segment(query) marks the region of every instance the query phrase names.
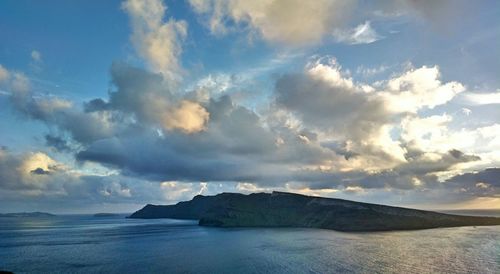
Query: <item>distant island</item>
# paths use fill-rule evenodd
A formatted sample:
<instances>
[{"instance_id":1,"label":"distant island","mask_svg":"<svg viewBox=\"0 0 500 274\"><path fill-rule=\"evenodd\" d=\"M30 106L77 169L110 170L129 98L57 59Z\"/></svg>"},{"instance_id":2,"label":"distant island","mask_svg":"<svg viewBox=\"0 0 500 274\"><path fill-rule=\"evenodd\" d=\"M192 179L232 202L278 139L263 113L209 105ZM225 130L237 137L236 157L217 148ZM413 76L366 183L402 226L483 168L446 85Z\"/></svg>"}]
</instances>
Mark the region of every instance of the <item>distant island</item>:
<instances>
[{"instance_id":1,"label":"distant island","mask_svg":"<svg viewBox=\"0 0 500 274\"><path fill-rule=\"evenodd\" d=\"M119 215L120 214L110 213L97 213L92 216L94 217L114 217Z\"/></svg>"},{"instance_id":2,"label":"distant island","mask_svg":"<svg viewBox=\"0 0 500 274\"><path fill-rule=\"evenodd\" d=\"M5 214L0 213L0 217L55 217L56 215L50 213L42 212L21 212L19 213L3 213Z\"/></svg>"},{"instance_id":3,"label":"distant island","mask_svg":"<svg viewBox=\"0 0 500 274\"><path fill-rule=\"evenodd\" d=\"M174 205L147 205L133 214L128 218L141 218L145 219L162 218L187 219L199 220L199 225L204 226L227 227L297 227L330 229L340 231L380 231L425 229L443 227L477 226L500 225L500 218L456 215L420 210L366 203L339 199L316 197L283 192L274 192L270 193L258 193L246 195L235 193L223 193L213 196L196 195L191 201L180 202Z\"/></svg>"}]
</instances>

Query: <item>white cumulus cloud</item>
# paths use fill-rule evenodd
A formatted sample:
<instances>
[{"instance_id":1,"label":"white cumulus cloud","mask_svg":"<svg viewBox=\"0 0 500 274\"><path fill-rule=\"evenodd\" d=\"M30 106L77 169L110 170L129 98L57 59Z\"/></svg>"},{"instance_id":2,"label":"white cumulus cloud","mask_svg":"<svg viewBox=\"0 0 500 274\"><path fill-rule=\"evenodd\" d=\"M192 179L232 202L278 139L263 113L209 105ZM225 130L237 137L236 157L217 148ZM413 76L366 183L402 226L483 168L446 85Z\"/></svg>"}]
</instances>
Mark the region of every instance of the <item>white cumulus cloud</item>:
<instances>
[{"instance_id":1,"label":"white cumulus cloud","mask_svg":"<svg viewBox=\"0 0 500 274\"><path fill-rule=\"evenodd\" d=\"M164 20L165 12L167 8L161 0L128 0L121 5L127 12L131 19L132 31L131 40L137 52L146 62L153 71L161 73L168 79L177 79L180 77L181 67L179 57L182 51L182 47L181 43L187 34L187 22L180 20L169 19L166 23Z\"/></svg>"}]
</instances>

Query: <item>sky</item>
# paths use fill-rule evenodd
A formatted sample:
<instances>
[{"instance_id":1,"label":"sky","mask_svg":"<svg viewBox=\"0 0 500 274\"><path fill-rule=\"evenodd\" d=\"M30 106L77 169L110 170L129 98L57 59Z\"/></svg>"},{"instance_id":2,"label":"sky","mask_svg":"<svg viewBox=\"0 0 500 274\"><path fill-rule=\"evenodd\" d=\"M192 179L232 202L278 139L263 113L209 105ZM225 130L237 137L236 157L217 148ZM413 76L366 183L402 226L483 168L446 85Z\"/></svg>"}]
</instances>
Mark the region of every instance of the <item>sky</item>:
<instances>
[{"instance_id":1,"label":"sky","mask_svg":"<svg viewBox=\"0 0 500 274\"><path fill-rule=\"evenodd\" d=\"M500 209L500 1L326 0L309 1L289 0L203 0L47 1L5 0L0 2L0 212L45 211L59 213L132 212L147 204L169 204L191 199L195 195L212 195L223 192L244 193L282 191L425 209Z\"/></svg>"}]
</instances>

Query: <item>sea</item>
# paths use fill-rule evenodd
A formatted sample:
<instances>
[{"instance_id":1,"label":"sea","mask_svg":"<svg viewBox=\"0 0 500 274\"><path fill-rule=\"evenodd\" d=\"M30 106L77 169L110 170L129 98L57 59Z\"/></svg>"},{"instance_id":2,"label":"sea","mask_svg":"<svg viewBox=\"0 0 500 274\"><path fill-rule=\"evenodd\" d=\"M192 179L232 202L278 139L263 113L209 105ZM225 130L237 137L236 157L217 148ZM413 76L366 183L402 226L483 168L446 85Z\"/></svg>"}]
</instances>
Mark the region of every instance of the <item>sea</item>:
<instances>
[{"instance_id":1,"label":"sea","mask_svg":"<svg viewBox=\"0 0 500 274\"><path fill-rule=\"evenodd\" d=\"M360 233L349 233L318 229L286 228L221 228L201 227L194 221L166 219L147 220L137 219L127 219L125 215L98 217L91 215L63 215L52 217L0 217L0 270L18 273L420 273L500 273L500 226L444 228L422 230Z\"/></svg>"}]
</instances>

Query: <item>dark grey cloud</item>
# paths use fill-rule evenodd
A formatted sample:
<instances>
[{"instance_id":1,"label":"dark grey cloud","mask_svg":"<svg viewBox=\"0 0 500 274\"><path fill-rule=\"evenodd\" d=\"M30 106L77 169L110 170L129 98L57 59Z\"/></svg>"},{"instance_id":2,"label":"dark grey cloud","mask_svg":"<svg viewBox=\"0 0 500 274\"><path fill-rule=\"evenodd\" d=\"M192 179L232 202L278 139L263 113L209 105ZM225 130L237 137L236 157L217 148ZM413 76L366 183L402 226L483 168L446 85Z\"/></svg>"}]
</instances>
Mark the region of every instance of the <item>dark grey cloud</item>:
<instances>
[{"instance_id":1,"label":"dark grey cloud","mask_svg":"<svg viewBox=\"0 0 500 274\"><path fill-rule=\"evenodd\" d=\"M168 84L160 74L153 73L121 63L114 63L110 70L112 86L109 95L108 101L98 98L85 102L81 107L73 105L71 101L55 97L37 94L28 89L12 90L10 100L17 110L28 118L44 122L50 127L55 127L61 132L68 133L74 141L84 145L116 135L123 131L134 131L139 127L155 127L167 130L183 130L187 132L200 130L208 118L208 114L198 103L185 100L182 95L177 96L172 93ZM57 141L52 138L48 142Z\"/></svg>"},{"instance_id":2,"label":"dark grey cloud","mask_svg":"<svg viewBox=\"0 0 500 274\"><path fill-rule=\"evenodd\" d=\"M300 141L296 133L289 132L289 136L285 136L284 145L280 146L276 142L277 135L271 130L264 127L257 114L243 107L234 105L229 96L224 96L217 100L211 100L206 107L211 117L206 130L197 134L186 135L178 132L167 132L161 137L153 130L138 132L134 135L120 136L95 142L77 155L77 159L84 161L94 161L122 169L124 173L128 173L163 180L198 181L267 181L276 183L294 179L287 176L290 171L288 165L313 164L333 156L334 153L315 145L306 144Z\"/></svg>"},{"instance_id":3,"label":"dark grey cloud","mask_svg":"<svg viewBox=\"0 0 500 274\"><path fill-rule=\"evenodd\" d=\"M46 170L45 170L42 168L39 167L35 169L30 171L30 173L38 175L45 175L50 174L50 171Z\"/></svg>"},{"instance_id":4,"label":"dark grey cloud","mask_svg":"<svg viewBox=\"0 0 500 274\"><path fill-rule=\"evenodd\" d=\"M464 162L466 162L480 160L480 157L473 155L467 155L461 151L456 149L453 149L449 151L449 153L450 155L457 160Z\"/></svg>"},{"instance_id":5,"label":"dark grey cloud","mask_svg":"<svg viewBox=\"0 0 500 274\"><path fill-rule=\"evenodd\" d=\"M18 184L19 180L19 176L16 172L17 167L20 167L21 159L17 157L13 157L10 153L6 148L0 148L0 182L3 188L16 188Z\"/></svg>"},{"instance_id":6,"label":"dark grey cloud","mask_svg":"<svg viewBox=\"0 0 500 274\"><path fill-rule=\"evenodd\" d=\"M46 135L45 136L45 141L47 146L56 149L56 150L61 152L70 151L71 149L68 143L68 141L61 137L53 135L48 134Z\"/></svg>"},{"instance_id":7,"label":"dark grey cloud","mask_svg":"<svg viewBox=\"0 0 500 274\"><path fill-rule=\"evenodd\" d=\"M412 150L408 148L406 150L410 152L406 155L407 163L403 164L398 167L398 171L402 174L412 174L421 175L443 171L447 171L455 165L461 163L476 161L480 160L479 156L466 154L458 150L451 150L447 153L440 153L442 154L434 153L439 155L439 158L431 159L427 158L425 152L420 150Z\"/></svg>"},{"instance_id":8,"label":"dark grey cloud","mask_svg":"<svg viewBox=\"0 0 500 274\"><path fill-rule=\"evenodd\" d=\"M344 159L347 160L354 158L360 155L361 154L351 151L345 147L347 147L347 146L346 142L345 142L325 141L327 142L321 142L321 146L332 150L337 154L344 156Z\"/></svg>"},{"instance_id":9,"label":"dark grey cloud","mask_svg":"<svg viewBox=\"0 0 500 274\"><path fill-rule=\"evenodd\" d=\"M449 182L463 184L463 183L467 184L482 182L493 186L500 187L500 168L488 168L478 172L470 172L455 176L446 181Z\"/></svg>"},{"instance_id":10,"label":"dark grey cloud","mask_svg":"<svg viewBox=\"0 0 500 274\"><path fill-rule=\"evenodd\" d=\"M113 86L109 94L109 99L107 103L100 99L95 99L87 103L86 107L88 111L94 111L100 109L109 109L119 113L134 123L153 126L168 131L180 130L184 133L193 133L201 131L205 128L206 123L209 119L209 115L202 105L195 101L189 100L182 94L177 94L171 90L173 86L160 74L153 73L121 63L114 63L111 68L111 76Z\"/></svg>"},{"instance_id":11,"label":"dark grey cloud","mask_svg":"<svg viewBox=\"0 0 500 274\"><path fill-rule=\"evenodd\" d=\"M164 111L160 108L166 108L170 100L174 96L160 74L153 73L137 68L132 67L122 63L114 63L110 70L113 86L116 88L109 93L109 102L103 104L107 107L118 110L128 114L133 114L140 122L157 123L162 118L158 115ZM95 103L97 100L92 100L94 105L104 103Z\"/></svg>"},{"instance_id":12,"label":"dark grey cloud","mask_svg":"<svg viewBox=\"0 0 500 274\"><path fill-rule=\"evenodd\" d=\"M306 124L310 126L315 126L323 130L328 129L340 132L348 131L351 136L365 136L373 130L389 120L383 101L367 96L354 87L348 87L340 85L334 85L322 79L315 79L309 75L305 74L288 74L279 78L276 83L276 100L277 104L299 115Z\"/></svg>"},{"instance_id":13,"label":"dark grey cloud","mask_svg":"<svg viewBox=\"0 0 500 274\"><path fill-rule=\"evenodd\" d=\"M81 143L86 143L103 138L111 136L116 130L112 120L116 118L109 113L87 113L83 112L76 107L72 105L72 102L58 98L43 96L36 96L29 91L18 91L11 94L10 98L13 104L19 112L31 119L38 120L43 122L50 126L55 126L61 130L69 133L74 140Z\"/></svg>"},{"instance_id":14,"label":"dark grey cloud","mask_svg":"<svg viewBox=\"0 0 500 274\"><path fill-rule=\"evenodd\" d=\"M84 103L84 111L87 112L92 112L108 110L110 109L110 105L102 99L100 98L96 98Z\"/></svg>"},{"instance_id":15,"label":"dark grey cloud","mask_svg":"<svg viewBox=\"0 0 500 274\"><path fill-rule=\"evenodd\" d=\"M490 168L477 172L470 172L455 176L447 180L444 184L448 185L449 187L453 187L457 190L465 194L472 196L479 196L500 197L500 168Z\"/></svg>"}]
</instances>

